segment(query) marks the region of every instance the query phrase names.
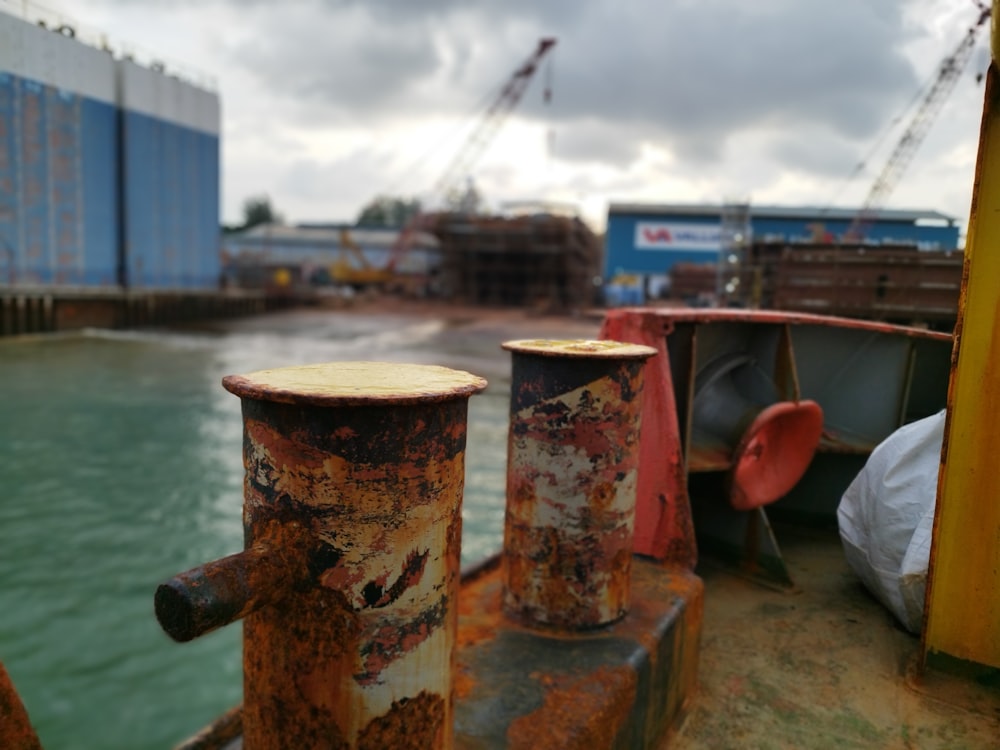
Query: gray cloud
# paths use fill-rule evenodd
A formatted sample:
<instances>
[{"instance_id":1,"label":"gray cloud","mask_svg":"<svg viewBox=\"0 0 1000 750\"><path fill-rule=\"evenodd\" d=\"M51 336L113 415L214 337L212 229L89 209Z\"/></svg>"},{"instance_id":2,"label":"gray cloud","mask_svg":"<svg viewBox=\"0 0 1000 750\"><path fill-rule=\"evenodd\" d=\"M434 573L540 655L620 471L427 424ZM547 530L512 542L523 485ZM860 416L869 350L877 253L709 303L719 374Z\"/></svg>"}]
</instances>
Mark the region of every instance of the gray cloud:
<instances>
[{"instance_id":1,"label":"gray cloud","mask_svg":"<svg viewBox=\"0 0 1000 750\"><path fill-rule=\"evenodd\" d=\"M143 6L227 19L215 32L221 79L232 69L255 87L232 95L260 98L268 116L303 133L313 128L331 133L339 127L378 129L386 125L404 126L432 115L469 119L545 35L559 38L551 63L553 101L547 106L539 94L549 69L540 70L515 115L556 130L554 157L567 165L601 165L624 174L648 145L670 153L675 174L723 176L743 158L734 150L754 142L760 151L750 163L768 159L772 182L784 169L815 180L837 179L852 168L936 66L952 26L956 37L975 18L975 8L952 8L940 0L839 0L834 3L799 0L582 0L342 0L143 0ZM224 107L236 119L249 108L229 104L223 89ZM136 9L138 0L95 0ZM245 122L226 127L253 127Z\"/></svg>"},{"instance_id":2,"label":"gray cloud","mask_svg":"<svg viewBox=\"0 0 1000 750\"><path fill-rule=\"evenodd\" d=\"M694 159L718 160L728 137L763 125L784 128L792 139L801 127L823 122L836 136L861 141L873 135L918 83L901 47L912 34L903 23L902 3L871 3L864 0L846 0L833 4L804 3L799 0L762 0L753 4L731 0L632 0L592 0L572 6L556 2L465 3L457 0L366 2L326 0L321 18L314 4L259 5L247 14L267 23L267 31L231 45L232 61L253 70L263 88L285 98L302 119L311 108L333 119L383 121L434 114L460 114L485 97L530 52L539 37L550 33L560 38L554 56L554 103L546 109L540 101L538 80L518 111L522 117L556 121L564 133L579 122L585 133L563 135L571 145L592 142L596 149L589 156L572 146L567 153L614 162L636 152L610 132L622 126ZM607 130L602 147L586 133Z\"/></svg>"}]
</instances>

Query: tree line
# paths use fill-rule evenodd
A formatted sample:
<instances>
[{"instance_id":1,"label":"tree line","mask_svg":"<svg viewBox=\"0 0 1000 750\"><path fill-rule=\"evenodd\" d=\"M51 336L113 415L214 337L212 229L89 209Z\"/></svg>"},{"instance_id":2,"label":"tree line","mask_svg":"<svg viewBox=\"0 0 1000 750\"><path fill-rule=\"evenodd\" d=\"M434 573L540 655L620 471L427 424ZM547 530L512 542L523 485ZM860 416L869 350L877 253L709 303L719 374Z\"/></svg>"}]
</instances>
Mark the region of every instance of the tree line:
<instances>
[{"instance_id":1,"label":"tree line","mask_svg":"<svg viewBox=\"0 0 1000 750\"><path fill-rule=\"evenodd\" d=\"M421 211L421 202L417 199L379 195L367 203L358 214L354 225L377 228L396 228L404 226L410 219ZM263 194L247 198L243 203L243 222L236 224L224 224L222 228L224 233L242 232L257 226L275 223L283 223L284 217L272 204L269 196Z\"/></svg>"}]
</instances>

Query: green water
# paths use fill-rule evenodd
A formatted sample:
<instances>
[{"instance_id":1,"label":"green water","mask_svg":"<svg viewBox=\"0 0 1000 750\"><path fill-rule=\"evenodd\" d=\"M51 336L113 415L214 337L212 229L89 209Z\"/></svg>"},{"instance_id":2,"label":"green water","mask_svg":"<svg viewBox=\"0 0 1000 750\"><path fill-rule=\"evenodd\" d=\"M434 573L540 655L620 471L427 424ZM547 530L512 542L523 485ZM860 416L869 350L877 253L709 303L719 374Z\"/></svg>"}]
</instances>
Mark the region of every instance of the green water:
<instances>
[{"instance_id":1,"label":"green water","mask_svg":"<svg viewBox=\"0 0 1000 750\"><path fill-rule=\"evenodd\" d=\"M233 625L188 644L174 644L158 629L151 602L157 584L178 572L242 549L242 469L240 401L218 385L223 375L297 363L353 359L431 362L467 369L490 378L490 389L470 402L462 562L471 563L500 547L510 362L490 336L463 336L435 321L306 313L242 321L214 333L101 333L46 340L0 342L0 661L5 663L47 750L169 748L241 700L240 627Z\"/></svg>"}]
</instances>

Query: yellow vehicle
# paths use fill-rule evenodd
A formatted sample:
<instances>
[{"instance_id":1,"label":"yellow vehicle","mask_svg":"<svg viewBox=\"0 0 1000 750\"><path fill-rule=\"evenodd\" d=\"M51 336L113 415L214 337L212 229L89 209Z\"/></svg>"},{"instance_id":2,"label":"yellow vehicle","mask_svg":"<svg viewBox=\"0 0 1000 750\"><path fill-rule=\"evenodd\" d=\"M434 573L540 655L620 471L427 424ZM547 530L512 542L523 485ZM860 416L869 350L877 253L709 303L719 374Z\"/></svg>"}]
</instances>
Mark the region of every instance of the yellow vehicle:
<instances>
[{"instance_id":1,"label":"yellow vehicle","mask_svg":"<svg viewBox=\"0 0 1000 750\"><path fill-rule=\"evenodd\" d=\"M357 289L386 285L396 277L395 271L392 267L378 268L372 267L361 249L352 238L348 229L344 228L340 232L341 251L339 256L330 269L331 277L335 283L348 285Z\"/></svg>"}]
</instances>

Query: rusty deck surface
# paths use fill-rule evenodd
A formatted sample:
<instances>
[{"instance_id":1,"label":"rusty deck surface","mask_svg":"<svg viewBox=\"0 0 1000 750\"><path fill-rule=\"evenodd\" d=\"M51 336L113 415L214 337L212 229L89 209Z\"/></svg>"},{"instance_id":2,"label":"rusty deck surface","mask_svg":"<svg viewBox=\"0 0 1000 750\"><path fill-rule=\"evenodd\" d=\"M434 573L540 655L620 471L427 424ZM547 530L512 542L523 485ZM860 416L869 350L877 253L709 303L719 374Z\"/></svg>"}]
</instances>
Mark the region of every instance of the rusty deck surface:
<instances>
[{"instance_id":1,"label":"rusty deck surface","mask_svg":"<svg viewBox=\"0 0 1000 750\"><path fill-rule=\"evenodd\" d=\"M781 527L778 535L798 589L791 593L768 589L704 559L697 572L705 582L705 610L697 689L684 721L667 746L678 750L706 750L742 748L841 750L848 748L968 750L1000 747L1000 685L984 685L939 674L916 677L912 669L919 652L919 639L905 632L863 588L847 566L836 531L804 531Z\"/></svg>"},{"instance_id":2,"label":"rusty deck surface","mask_svg":"<svg viewBox=\"0 0 1000 750\"><path fill-rule=\"evenodd\" d=\"M669 750L846 750L980 750L1000 746L1000 686L985 686L940 674L915 677L912 666L919 650L919 641L896 625L890 615L863 589L845 563L836 532L803 532L780 526L783 548L798 586L792 594L768 588L704 559L697 572L705 583L703 628L696 688L687 703L685 717L662 746ZM499 634L493 618L499 609L496 569L476 581L465 600L463 643L466 649L476 641L476 614L489 623L478 636L490 642ZM600 713L581 700L561 712L567 727L585 728ZM534 690L536 704L545 691L537 673L509 695L509 711ZM460 704L469 701L475 685L466 672L455 685ZM240 750L240 739L234 741L190 746ZM462 736L458 747L479 747ZM480 607L482 596L493 599L493 606ZM472 703L458 711L468 719ZM580 670L595 666L581 661L574 666ZM537 728L547 731L555 726L542 723ZM616 746L611 740L592 748Z\"/></svg>"}]
</instances>

